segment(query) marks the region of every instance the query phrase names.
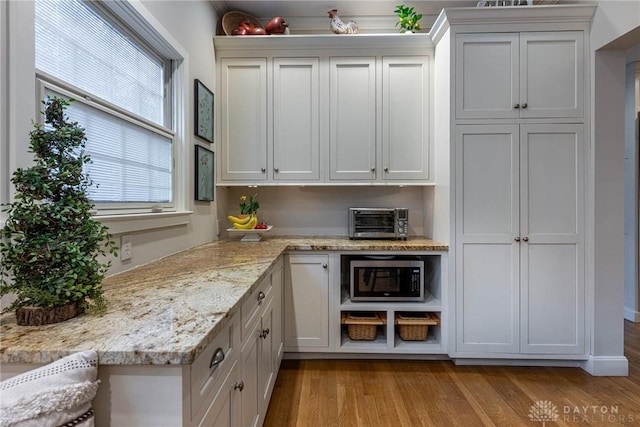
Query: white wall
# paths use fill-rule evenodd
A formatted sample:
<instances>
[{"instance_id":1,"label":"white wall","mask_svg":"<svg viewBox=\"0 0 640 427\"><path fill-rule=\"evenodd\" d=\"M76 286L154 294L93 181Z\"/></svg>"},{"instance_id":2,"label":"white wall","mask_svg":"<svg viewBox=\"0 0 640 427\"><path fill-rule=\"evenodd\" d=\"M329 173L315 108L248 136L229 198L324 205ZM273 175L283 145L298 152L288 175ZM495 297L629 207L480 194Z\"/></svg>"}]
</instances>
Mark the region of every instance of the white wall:
<instances>
[{"instance_id":1,"label":"white wall","mask_svg":"<svg viewBox=\"0 0 640 427\"><path fill-rule=\"evenodd\" d=\"M594 191L592 195L594 208L592 222L594 228L592 262L593 260L594 314L592 321L592 356L588 369L595 374L625 374L628 370L628 364L624 356L623 302L624 298L624 107L625 51L637 43L636 37L623 37L640 26L640 2L600 1L593 20L591 32L592 120L591 134L593 155Z\"/></svg>"}]
</instances>

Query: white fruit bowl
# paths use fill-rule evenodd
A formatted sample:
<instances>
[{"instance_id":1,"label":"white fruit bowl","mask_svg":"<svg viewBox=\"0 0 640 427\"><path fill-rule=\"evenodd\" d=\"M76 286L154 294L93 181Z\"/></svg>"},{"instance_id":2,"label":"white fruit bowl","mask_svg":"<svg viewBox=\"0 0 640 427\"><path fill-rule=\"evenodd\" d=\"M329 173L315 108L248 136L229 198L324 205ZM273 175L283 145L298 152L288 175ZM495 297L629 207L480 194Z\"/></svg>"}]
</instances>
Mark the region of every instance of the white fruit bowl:
<instances>
[{"instance_id":1,"label":"white fruit bowl","mask_svg":"<svg viewBox=\"0 0 640 427\"><path fill-rule=\"evenodd\" d=\"M250 229L246 230L233 228L228 228L227 231L232 234L244 234L244 237L242 237L241 242L258 242L262 240L260 235L271 230L273 227L272 225L268 225L266 229Z\"/></svg>"}]
</instances>

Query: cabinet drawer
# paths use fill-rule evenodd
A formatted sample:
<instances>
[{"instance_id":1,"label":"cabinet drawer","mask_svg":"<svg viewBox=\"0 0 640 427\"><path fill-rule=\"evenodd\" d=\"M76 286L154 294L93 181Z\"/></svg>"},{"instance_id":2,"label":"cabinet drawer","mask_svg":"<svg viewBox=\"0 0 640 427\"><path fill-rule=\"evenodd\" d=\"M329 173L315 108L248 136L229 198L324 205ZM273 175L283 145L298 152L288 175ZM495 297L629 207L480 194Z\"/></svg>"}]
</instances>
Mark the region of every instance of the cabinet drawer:
<instances>
[{"instance_id":1,"label":"cabinet drawer","mask_svg":"<svg viewBox=\"0 0 640 427\"><path fill-rule=\"evenodd\" d=\"M198 358L194 362L191 366L190 374L191 400L191 416L194 417L205 402L210 402L215 391L216 393L237 357L239 352L240 340L239 314L235 314L230 321L219 333Z\"/></svg>"},{"instance_id":2,"label":"cabinet drawer","mask_svg":"<svg viewBox=\"0 0 640 427\"><path fill-rule=\"evenodd\" d=\"M273 290L271 278L271 273L270 271L247 300L243 303L241 311L242 319L242 339L244 340L248 333L253 327L255 323L260 317L262 310L262 308L266 306L268 301L273 295Z\"/></svg>"}]
</instances>

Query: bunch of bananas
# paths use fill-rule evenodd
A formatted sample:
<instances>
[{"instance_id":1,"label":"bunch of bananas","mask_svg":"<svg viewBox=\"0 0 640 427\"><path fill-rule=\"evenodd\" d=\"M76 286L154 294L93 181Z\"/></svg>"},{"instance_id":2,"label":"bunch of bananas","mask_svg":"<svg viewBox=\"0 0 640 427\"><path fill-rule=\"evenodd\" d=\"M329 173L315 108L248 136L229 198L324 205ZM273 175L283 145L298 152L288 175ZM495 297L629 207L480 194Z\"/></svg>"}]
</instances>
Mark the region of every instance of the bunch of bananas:
<instances>
[{"instance_id":1,"label":"bunch of bananas","mask_svg":"<svg viewBox=\"0 0 640 427\"><path fill-rule=\"evenodd\" d=\"M232 224L235 229L243 229L245 230L254 229L257 224L258 220L256 215L250 215L243 218L239 218L228 214L228 219Z\"/></svg>"}]
</instances>

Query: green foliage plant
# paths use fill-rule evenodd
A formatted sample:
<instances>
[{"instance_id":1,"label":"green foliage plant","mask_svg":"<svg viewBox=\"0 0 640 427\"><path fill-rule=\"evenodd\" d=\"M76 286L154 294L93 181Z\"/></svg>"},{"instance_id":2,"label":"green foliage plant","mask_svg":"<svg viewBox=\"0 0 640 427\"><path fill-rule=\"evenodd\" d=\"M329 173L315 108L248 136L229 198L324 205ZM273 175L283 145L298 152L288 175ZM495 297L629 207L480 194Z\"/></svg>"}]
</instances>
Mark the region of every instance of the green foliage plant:
<instances>
[{"instance_id":1,"label":"green foliage plant","mask_svg":"<svg viewBox=\"0 0 640 427\"><path fill-rule=\"evenodd\" d=\"M14 201L5 205L4 211L9 213L6 223L0 230L0 296L15 294L17 299L2 312L12 311L24 306L53 307L76 302L92 314L102 315L106 310L106 304L101 283L112 262L100 262L99 257L107 253L116 254L116 247L107 228L91 217L91 211L94 205L88 197L88 188L92 183L88 176L83 173L83 166L91 161L84 150L86 139L84 129L75 122L69 122L64 110L70 105L68 100L53 97L43 101L45 126L36 123L30 134L30 151L34 157L34 166L16 169L11 180L16 190Z\"/></svg>"},{"instance_id":2,"label":"green foliage plant","mask_svg":"<svg viewBox=\"0 0 640 427\"><path fill-rule=\"evenodd\" d=\"M422 14L417 14L414 7L410 7L403 5L397 5L394 11L397 15L399 19L397 23L396 22L396 27L400 27L400 33L411 32L416 32L420 30L420 26L419 21L422 17Z\"/></svg>"}]
</instances>

